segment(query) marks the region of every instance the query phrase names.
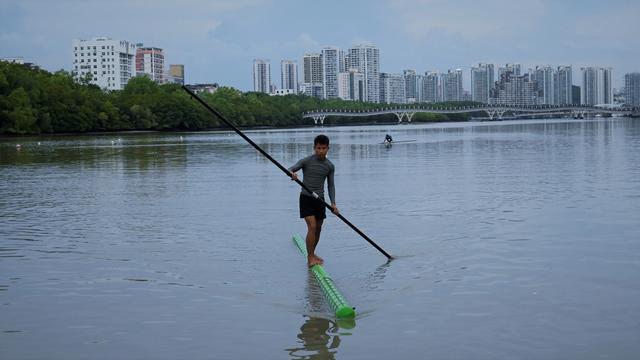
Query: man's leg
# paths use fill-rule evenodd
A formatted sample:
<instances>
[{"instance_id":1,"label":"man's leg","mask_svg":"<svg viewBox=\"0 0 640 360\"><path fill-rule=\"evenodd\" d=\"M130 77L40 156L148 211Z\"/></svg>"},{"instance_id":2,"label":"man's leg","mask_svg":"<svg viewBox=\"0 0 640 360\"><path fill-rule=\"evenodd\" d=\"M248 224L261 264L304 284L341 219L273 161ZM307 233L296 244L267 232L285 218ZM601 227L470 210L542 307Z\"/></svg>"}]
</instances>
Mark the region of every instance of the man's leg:
<instances>
[{"instance_id":1,"label":"man's leg","mask_svg":"<svg viewBox=\"0 0 640 360\"><path fill-rule=\"evenodd\" d=\"M324 219L320 218L316 218L316 229L315 236L314 255L315 253L315 249L319 243L322 226ZM315 256L323 263L323 259L320 257L316 255Z\"/></svg>"},{"instance_id":2,"label":"man's leg","mask_svg":"<svg viewBox=\"0 0 640 360\"><path fill-rule=\"evenodd\" d=\"M315 254L315 249L318 242L317 234L319 234L318 225L318 220L315 216L311 215L304 218L307 225L307 229L306 244L308 256L308 265L311 266L318 264L322 264L322 259L318 258Z\"/></svg>"}]
</instances>

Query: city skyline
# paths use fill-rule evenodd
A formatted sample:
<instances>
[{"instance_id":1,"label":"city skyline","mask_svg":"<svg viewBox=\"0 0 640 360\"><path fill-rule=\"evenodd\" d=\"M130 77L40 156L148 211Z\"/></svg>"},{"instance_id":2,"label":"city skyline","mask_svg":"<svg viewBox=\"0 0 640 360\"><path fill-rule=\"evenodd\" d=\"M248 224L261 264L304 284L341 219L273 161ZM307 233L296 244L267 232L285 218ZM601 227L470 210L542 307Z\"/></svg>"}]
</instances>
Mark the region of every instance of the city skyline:
<instances>
[{"instance_id":1,"label":"city skyline","mask_svg":"<svg viewBox=\"0 0 640 360\"><path fill-rule=\"evenodd\" d=\"M61 0L54 3L38 0L16 1L0 0L0 57L21 57L51 71L62 69L71 70L71 39L105 36L164 49L166 57L173 63L185 64L188 83L216 82L246 91L252 90L251 65L254 58L270 59L277 65L281 59L294 59L301 67L304 54L328 47L346 49L355 44L371 44L380 48L380 72L399 73L406 69L414 69L419 73L461 68L466 73L479 63L521 63L524 67L547 64L572 66L575 80L581 67L613 67L613 87L620 89L624 83L624 74L638 71L635 61L640 54L633 37L640 31L636 19L640 13L640 4L620 0L604 3L589 1L571 4L543 1L514 2L491 0L478 7L468 0L449 3L427 0L416 1L394 0L361 3L341 2L305 3L285 0L276 2L256 0L220 1L190 0L180 3L163 0L150 9L143 1L129 2L121 0L110 2L88 1L82 2ZM309 27L309 13L322 20L317 26ZM468 90L470 80L467 75L464 86ZM504 17L505 13L521 15ZM102 14L98 18L89 14Z\"/></svg>"}]
</instances>

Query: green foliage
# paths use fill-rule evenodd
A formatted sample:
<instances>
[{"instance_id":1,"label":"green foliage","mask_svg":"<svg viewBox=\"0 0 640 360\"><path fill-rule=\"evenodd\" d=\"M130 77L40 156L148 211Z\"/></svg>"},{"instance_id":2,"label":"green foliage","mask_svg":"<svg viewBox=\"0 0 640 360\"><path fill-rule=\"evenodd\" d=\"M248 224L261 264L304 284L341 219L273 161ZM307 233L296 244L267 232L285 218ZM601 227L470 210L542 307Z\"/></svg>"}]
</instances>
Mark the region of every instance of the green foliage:
<instances>
[{"instance_id":1,"label":"green foliage","mask_svg":"<svg viewBox=\"0 0 640 360\"><path fill-rule=\"evenodd\" d=\"M146 77L133 77L122 91L105 92L96 86L89 84L90 78L83 79L78 83L74 81L71 74L62 70L54 73L34 69L24 66L0 61L0 134L29 134L98 131L141 130L202 130L223 126L222 122L191 98L179 85L171 84L159 85ZM273 96L255 92L244 93L229 87L222 87L213 94L206 93L199 95L228 119L242 127L266 126L273 127L311 125L311 120L302 118L303 112L320 109L368 110L394 107L394 105L377 104L338 100L322 100L301 95ZM397 122L394 115L387 116L342 118L328 117L324 124L343 123ZM437 121L466 120L468 115L450 115L416 114L412 121ZM462 105L458 104L436 104L440 107Z\"/></svg>"}]
</instances>

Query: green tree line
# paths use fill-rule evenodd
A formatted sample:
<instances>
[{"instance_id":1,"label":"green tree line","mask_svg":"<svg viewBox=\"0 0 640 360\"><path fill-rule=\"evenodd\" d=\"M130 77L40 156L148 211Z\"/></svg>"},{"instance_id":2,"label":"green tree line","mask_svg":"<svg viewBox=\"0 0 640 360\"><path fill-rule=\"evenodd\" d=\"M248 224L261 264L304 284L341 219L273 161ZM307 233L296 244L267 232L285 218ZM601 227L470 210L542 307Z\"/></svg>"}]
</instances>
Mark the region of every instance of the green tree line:
<instances>
[{"instance_id":1,"label":"green tree line","mask_svg":"<svg viewBox=\"0 0 640 360\"><path fill-rule=\"evenodd\" d=\"M158 85L147 77L133 77L122 91L105 91L85 81L79 83L74 81L70 73L63 70L53 73L7 62L0 62L0 134L26 134L140 130L200 130L220 128L223 124L175 84ZM312 125L312 120L302 118L304 112L319 109L336 109L365 110L383 108L390 105L338 100L323 100L302 95L272 96L263 93L249 92L244 93L230 87L222 87L212 94L204 93L200 96L229 120L242 127L282 127ZM324 124L346 123L395 122L397 117L391 115L346 118L327 117ZM469 114L454 114L446 115L417 113L411 121L462 121L468 119ZM441 103L437 106L452 106L452 104ZM456 103L457 106L472 104Z\"/></svg>"}]
</instances>

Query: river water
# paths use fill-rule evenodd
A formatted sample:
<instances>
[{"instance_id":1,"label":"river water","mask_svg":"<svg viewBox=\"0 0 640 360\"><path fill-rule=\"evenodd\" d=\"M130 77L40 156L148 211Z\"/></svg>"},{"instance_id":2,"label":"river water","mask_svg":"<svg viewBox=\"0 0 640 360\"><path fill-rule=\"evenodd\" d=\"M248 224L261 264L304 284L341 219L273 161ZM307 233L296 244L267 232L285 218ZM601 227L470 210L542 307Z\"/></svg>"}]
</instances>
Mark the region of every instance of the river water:
<instances>
[{"instance_id":1,"label":"river water","mask_svg":"<svg viewBox=\"0 0 640 360\"><path fill-rule=\"evenodd\" d=\"M471 123L390 125L250 131L246 134L286 166L311 153L313 137L323 132L332 139L329 157L335 164L337 201L342 214L397 259L387 263L386 258L333 215L326 220L318 252L325 260L325 268L359 315L354 321L337 322L290 237L307 229L297 215L298 186L232 132L118 134L0 139L0 359L426 359L637 359L640 350L640 120L617 118L584 120L560 119ZM414 140L387 147L380 144L387 132L397 141Z\"/></svg>"}]
</instances>

